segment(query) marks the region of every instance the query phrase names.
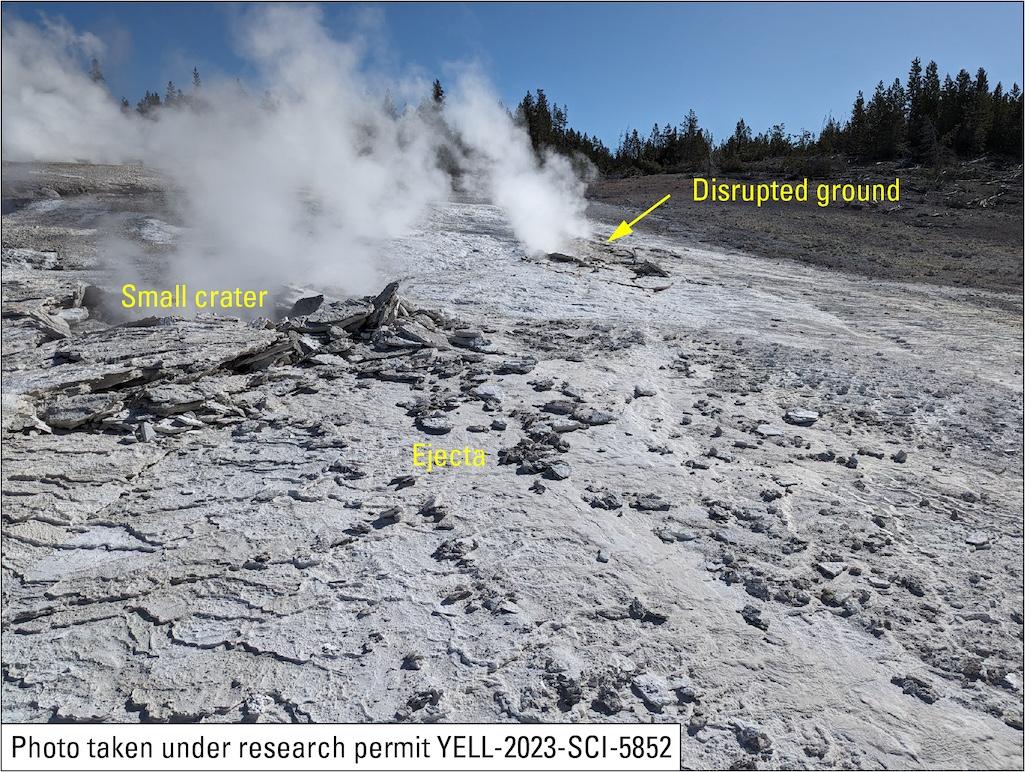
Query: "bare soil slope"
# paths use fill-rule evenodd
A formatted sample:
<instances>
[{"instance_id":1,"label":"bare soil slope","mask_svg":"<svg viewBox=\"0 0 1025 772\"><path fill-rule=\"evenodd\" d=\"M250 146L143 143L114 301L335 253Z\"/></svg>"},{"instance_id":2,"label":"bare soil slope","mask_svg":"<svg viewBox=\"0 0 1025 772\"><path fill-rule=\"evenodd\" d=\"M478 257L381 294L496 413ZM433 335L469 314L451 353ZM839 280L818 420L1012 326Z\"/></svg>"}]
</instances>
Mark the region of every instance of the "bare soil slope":
<instances>
[{"instance_id":1,"label":"bare soil slope","mask_svg":"<svg viewBox=\"0 0 1025 772\"><path fill-rule=\"evenodd\" d=\"M884 163L847 169L819 182L889 182L901 177L901 204L833 205L823 208L815 204L771 203L757 209L754 204L693 202L692 175L662 175L603 180L592 185L588 194L593 200L616 207L627 220L669 192L674 197L642 226L646 232L665 234L739 250L758 256L785 258L822 267L840 269L872 277L997 290L1021 295L1023 283L1023 187L1021 166L996 166L985 162L952 167L938 177L930 171ZM742 178L723 174L716 179L728 182L785 180L778 171L771 168L760 174L748 173ZM606 210L596 210L596 216L605 215Z\"/></svg>"}]
</instances>

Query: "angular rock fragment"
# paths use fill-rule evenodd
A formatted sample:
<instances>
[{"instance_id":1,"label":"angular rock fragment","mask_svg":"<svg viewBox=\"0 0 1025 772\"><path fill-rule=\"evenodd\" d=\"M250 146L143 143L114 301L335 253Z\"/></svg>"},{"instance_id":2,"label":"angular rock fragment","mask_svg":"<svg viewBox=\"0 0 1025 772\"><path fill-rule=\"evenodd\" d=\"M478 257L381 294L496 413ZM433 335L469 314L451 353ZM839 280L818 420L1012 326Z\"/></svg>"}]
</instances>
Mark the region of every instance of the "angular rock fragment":
<instances>
[{"instance_id":1,"label":"angular rock fragment","mask_svg":"<svg viewBox=\"0 0 1025 772\"><path fill-rule=\"evenodd\" d=\"M570 465L564 462L557 462L548 466L547 470L545 471L544 476L548 479L559 481L567 479L571 473Z\"/></svg>"},{"instance_id":2,"label":"angular rock fragment","mask_svg":"<svg viewBox=\"0 0 1025 772\"><path fill-rule=\"evenodd\" d=\"M554 432L558 434L564 434L586 428L583 423L570 419L558 418L551 421L551 427Z\"/></svg>"},{"instance_id":3,"label":"angular rock fragment","mask_svg":"<svg viewBox=\"0 0 1025 772\"><path fill-rule=\"evenodd\" d=\"M735 734L738 744L746 751L753 754L762 754L770 751L772 745L772 741L766 733L757 727L746 723L737 722L734 727Z\"/></svg>"},{"instance_id":4,"label":"angular rock fragment","mask_svg":"<svg viewBox=\"0 0 1025 772\"><path fill-rule=\"evenodd\" d=\"M551 261L557 263L562 263L575 265L581 267L585 267L590 265L590 262L584 259L574 257L563 253L554 252L547 254L547 258Z\"/></svg>"},{"instance_id":5,"label":"angular rock fragment","mask_svg":"<svg viewBox=\"0 0 1025 772\"><path fill-rule=\"evenodd\" d=\"M602 489L593 491L591 495L584 495L584 500L588 502L592 508L612 510L621 508L623 504L621 498L612 491Z\"/></svg>"},{"instance_id":6,"label":"angular rock fragment","mask_svg":"<svg viewBox=\"0 0 1025 772\"><path fill-rule=\"evenodd\" d=\"M32 311L25 315L31 324L41 331L46 339L51 340L57 340L68 338L71 334L71 330L67 321L60 316L55 314L51 314L40 308Z\"/></svg>"},{"instance_id":7,"label":"angular rock fragment","mask_svg":"<svg viewBox=\"0 0 1025 772\"><path fill-rule=\"evenodd\" d=\"M418 717L418 720L439 720L442 712L438 707L444 691L434 688L417 691L408 699L406 705L394 714L397 721L409 721L413 713L418 713L422 711L428 715Z\"/></svg>"},{"instance_id":8,"label":"angular rock fragment","mask_svg":"<svg viewBox=\"0 0 1025 772\"><path fill-rule=\"evenodd\" d=\"M841 562L819 562L815 564L815 568L825 577L831 579L835 578L841 574L846 570L846 565Z\"/></svg>"},{"instance_id":9,"label":"angular rock fragment","mask_svg":"<svg viewBox=\"0 0 1025 772\"><path fill-rule=\"evenodd\" d=\"M421 670L424 660L423 654L415 653L409 653L404 656L400 667L404 670L416 671Z\"/></svg>"},{"instance_id":10,"label":"angular rock fragment","mask_svg":"<svg viewBox=\"0 0 1025 772\"><path fill-rule=\"evenodd\" d=\"M634 677L631 683L633 691L642 701L649 710L655 713L662 713L665 708L676 703L677 701L664 678L656 674L650 673L643 673Z\"/></svg>"},{"instance_id":11,"label":"angular rock fragment","mask_svg":"<svg viewBox=\"0 0 1025 772\"><path fill-rule=\"evenodd\" d=\"M448 349L448 343L444 337L416 321L407 321L393 326L395 338L405 344L427 348Z\"/></svg>"},{"instance_id":12,"label":"angular rock fragment","mask_svg":"<svg viewBox=\"0 0 1025 772\"><path fill-rule=\"evenodd\" d=\"M136 430L136 437L139 442L147 443L155 441L157 438L157 434L152 424L147 421L143 421L138 426Z\"/></svg>"},{"instance_id":13,"label":"angular rock fragment","mask_svg":"<svg viewBox=\"0 0 1025 772\"><path fill-rule=\"evenodd\" d=\"M328 332L333 326L350 334L358 332L374 311L375 307L372 301L365 299L350 298L340 301L335 301L324 303L306 317L304 324L306 328L318 332Z\"/></svg>"},{"instance_id":14,"label":"angular rock fragment","mask_svg":"<svg viewBox=\"0 0 1025 772\"><path fill-rule=\"evenodd\" d=\"M313 356L321 350L321 345L319 341L309 335L301 334L293 330L288 330L287 336L295 352L301 357L306 357Z\"/></svg>"},{"instance_id":15,"label":"angular rock fragment","mask_svg":"<svg viewBox=\"0 0 1025 772\"><path fill-rule=\"evenodd\" d=\"M903 575L898 578L897 582L906 589L913 595L917 597L924 597L926 593L926 588L922 581L916 577L911 575Z\"/></svg>"},{"instance_id":16,"label":"angular rock fragment","mask_svg":"<svg viewBox=\"0 0 1025 772\"><path fill-rule=\"evenodd\" d=\"M618 692L611 686L606 684L601 686L591 704L592 709L607 716L611 716L616 714L623 710L623 705L622 700Z\"/></svg>"},{"instance_id":17,"label":"angular rock fragment","mask_svg":"<svg viewBox=\"0 0 1025 772\"><path fill-rule=\"evenodd\" d=\"M395 317L396 311L399 301L398 292L399 282L395 281L388 284L380 294L372 299L373 310L363 325L363 330L373 330L391 323Z\"/></svg>"},{"instance_id":18,"label":"angular rock fragment","mask_svg":"<svg viewBox=\"0 0 1025 772\"><path fill-rule=\"evenodd\" d=\"M3 396L3 406L2 413L4 430L13 432L28 431L39 431L47 434L52 433L52 429L38 417L35 406L30 400L19 395L5 394Z\"/></svg>"},{"instance_id":19,"label":"angular rock fragment","mask_svg":"<svg viewBox=\"0 0 1025 772\"><path fill-rule=\"evenodd\" d=\"M416 484L417 478L413 475L401 475L391 479L388 484L390 486L395 486L396 490L400 490L407 487L411 487Z\"/></svg>"},{"instance_id":20,"label":"angular rock fragment","mask_svg":"<svg viewBox=\"0 0 1025 772\"><path fill-rule=\"evenodd\" d=\"M739 612L746 623L764 631L768 629L770 623L762 618L760 609L752 605L748 604L743 607Z\"/></svg>"},{"instance_id":21,"label":"angular rock fragment","mask_svg":"<svg viewBox=\"0 0 1025 772\"><path fill-rule=\"evenodd\" d=\"M901 688L905 694L915 697L929 704L936 702L940 698L932 684L925 680L916 676L910 675L902 676L896 675L891 678L891 683Z\"/></svg>"},{"instance_id":22,"label":"angular rock fragment","mask_svg":"<svg viewBox=\"0 0 1025 772\"><path fill-rule=\"evenodd\" d=\"M537 366L537 360L531 357L523 357L514 359L504 360L495 371L499 374L528 374Z\"/></svg>"},{"instance_id":23,"label":"angular rock fragment","mask_svg":"<svg viewBox=\"0 0 1025 772\"><path fill-rule=\"evenodd\" d=\"M491 341L484 337L483 333L479 330L473 329L460 329L449 335L448 340L451 345L473 351L487 351L491 344Z\"/></svg>"},{"instance_id":24,"label":"angular rock fragment","mask_svg":"<svg viewBox=\"0 0 1025 772\"><path fill-rule=\"evenodd\" d=\"M636 509L642 511L668 511L672 505L657 494L644 494L636 497L631 506Z\"/></svg>"},{"instance_id":25,"label":"angular rock fragment","mask_svg":"<svg viewBox=\"0 0 1025 772\"><path fill-rule=\"evenodd\" d=\"M200 409L206 401L206 395L194 387L178 384L160 384L147 387L144 393L151 409L160 416L168 416Z\"/></svg>"},{"instance_id":26,"label":"angular rock fragment","mask_svg":"<svg viewBox=\"0 0 1025 772\"><path fill-rule=\"evenodd\" d=\"M670 273L655 263L649 260L641 259L628 266L634 273L637 278L652 276L666 278L670 277Z\"/></svg>"},{"instance_id":27,"label":"angular rock fragment","mask_svg":"<svg viewBox=\"0 0 1025 772\"><path fill-rule=\"evenodd\" d=\"M1023 720L1023 714L1021 710L1013 710L1005 712L1002 717L1003 720L1006 725L1014 729L1021 731L1025 728L1025 720Z\"/></svg>"},{"instance_id":28,"label":"angular rock fragment","mask_svg":"<svg viewBox=\"0 0 1025 772\"><path fill-rule=\"evenodd\" d=\"M451 605L458 602L472 597L473 593L471 589L462 585L457 587L446 595L441 601L441 605Z\"/></svg>"},{"instance_id":29,"label":"angular rock fragment","mask_svg":"<svg viewBox=\"0 0 1025 772\"><path fill-rule=\"evenodd\" d=\"M966 543L978 549L988 548L990 544L990 536L984 531L977 530L969 533L965 538Z\"/></svg>"},{"instance_id":30,"label":"angular rock fragment","mask_svg":"<svg viewBox=\"0 0 1025 772\"><path fill-rule=\"evenodd\" d=\"M513 448L501 448L498 453L499 465L520 464L519 473L530 474L537 474L546 470L548 463L547 459L554 450L549 446L531 439L522 439Z\"/></svg>"},{"instance_id":31,"label":"angular rock fragment","mask_svg":"<svg viewBox=\"0 0 1025 772\"><path fill-rule=\"evenodd\" d=\"M628 613L630 618L658 626L664 623L668 620L668 616L660 612L654 611L645 606L639 598L634 598L628 608Z\"/></svg>"},{"instance_id":32,"label":"angular rock fragment","mask_svg":"<svg viewBox=\"0 0 1025 772\"><path fill-rule=\"evenodd\" d=\"M252 372L266 369L280 361L289 361L294 350L290 340L284 338L249 353L244 354L224 364L228 369L238 372Z\"/></svg>"},{"instance_id":33,"label":"angular rock fragment","mask_svg":"<svg viewBox=\"0 0 1025 772\"><path fill-rule=\"evenodd\" d=\"M437 496L430 496L421 506L419 510L420 515L434 523L438 523L448 516L448 509Z\"/></svg>"},{"instance_id":34,"label":"angular rock fragment","mask_svg":"<svg viewBox=\"0 0 1025 772\"><path fill-rule=\"evenodd\" d=\"M595 426L608 424L615 421L615 416L610 412L590 407L579 407L572 413L572 417L576 420L589 426Z\"/></svg>"},{"instance_id":35,"label":"angular rock fragment","mask_svg":"<svg viewBox=\"0 0 1025 772\"><path fill-rule=\"evenodd\" d=\"M558 673L554 679L558 696L557 708L563 712L569 711L572 707L580 702L582 698L582 690L578 680L563 673Z\"/></svg>"},{"instance_id":36,"label":"angular rock fragment","mask_svg":"<svg viewBox=\"0 0 1025 772\"><path fill-rule=\"evenodd\" d=\"M688 542L697 539L697 535L694 532L681 529L675 525L667 523L653 529L653 533L662 541L668 544L679 542Z\"/></svg>"},{"instance_id":37,"label":"angular rock fragment","mask_svg":"<svg viewBox=\"0 0 1025 772\"><path fill-rule=\"evenodd\" d=\"M861 455L867 456L879 459L883 459L885 455L884 451L866 447L859 447L857 453Z\"/></svg>"},{"instance_id":38,"label":"angular rock fragment","mask_svg":"<svg viewBox=\"0 0 1025 772\"><path fill-rule=\"evenodd\" d=\"M371 523L372 527L379 530L386 527L399 523L402 518L402 511L400 507L395 506L387 509L379 513L375 520Z\"/></svg>"},{"instance_id":39,"label":"angular rock fragment","mask_svg":"<svg viewBox=\"0 0 1025 772\"><path fill-rule=\"evenodd\" d=\"M294 303L288 314L289 317L303 317L313 313L319 309L324 301L324 295L319 294L301 298Z\"/></svg>"},{"instance_id":40,"label":"angular rock fragment","mask_svg":"<svg viewBox=\"0 0 1025 772\"><path fill-rule=\"evenodd\" d=\"M814 424L820 417L818 412L806 409L792 409L785 412L783 420L790 424L804 427L808 427Z\"/></svg>"},{"instance_id":41,"label":"angular rock fragment","mask_svg":"<svg viewBox=\"0 0 1025 772\"><path fill-rule=\"evenodd\" d=\"M577 402L584 401L584 394L580 389L571 385L564 383L560 391L561 394Z\"/></svg>"},{"instance_id":42,"label":"angular rock fragment","mask_svg":"<svg viewBox=\"0 0 1025 772\"><path fill-rule=\"evenodd\" d=\"M63 397L48 405L43 412L42 418L51 428L68 430L76 428L90 422L113 414L120 410L123 404L119 398L105 393L100 394L80 394Z\"/></svg>"},{"instance_id":43,"label":"angular rock fragment","mask_svg":"<svg viewBox=\"0 0 1025 772\"><path fill-rule=\"evenodd\" d=\"M438 413L430 414L432 415L419 417L415 421L416 427L427 434L438 435L442 435L446 434L452 430L454 426L453 422L442 414Z\"/></svg>"},{"instance_id":44,"label":"angular rock fragment","mask_svg":"<svg viewBox=\"0 0 1025 772\"><path fill-rule=\"evenodd\" d=\"M576 408L576 404L567 400L554 400L548 402L542 406L542 411L556 415L570 415Z\"/></svg>"},{"instance_id":45,"label":"angular rock fragment","mask_svg":"<svg viewBox=\"0 0 1025 772\"><path fill-rule=\"evenodd\" d=\"M470 390L470 394L475 397L482 400L499 402L503 399L504 393L500 387L496 384L485 383L477 386Z\"/></svg>"},{"instance_id":46,"label":"angular rock fragment","mask_svg":"<svg viewBox=\"0 0 1025 772\"><path fill-rule=\"evenodd\" d=\"M455 538L444 542L436 548L432 555L437 561L451 561L459 563L466 561L466 556L479 546L477 540L470 538Z\"/></svg>"}]
</instances>

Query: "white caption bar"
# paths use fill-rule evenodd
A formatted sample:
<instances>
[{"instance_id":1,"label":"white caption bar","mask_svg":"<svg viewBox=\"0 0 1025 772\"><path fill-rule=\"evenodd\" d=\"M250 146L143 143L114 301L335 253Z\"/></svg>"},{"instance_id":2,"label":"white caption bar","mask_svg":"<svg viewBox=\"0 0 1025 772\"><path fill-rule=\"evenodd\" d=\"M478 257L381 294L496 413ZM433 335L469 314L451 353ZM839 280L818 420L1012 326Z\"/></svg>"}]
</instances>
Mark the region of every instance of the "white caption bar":
<instances>
[{"instance_id":1,"label":"white caption bar","mask_svg":"<svg viewBox=\"0 0 1025 772\"><path fill-rule=\"evenodd\" d=\"M679 724L557 724L551 725L489 724L358 724L80 725L3 724L2 729L2 768L8 770L515 770L679 770L681 729Z\"/></svg>"}]
</instances>

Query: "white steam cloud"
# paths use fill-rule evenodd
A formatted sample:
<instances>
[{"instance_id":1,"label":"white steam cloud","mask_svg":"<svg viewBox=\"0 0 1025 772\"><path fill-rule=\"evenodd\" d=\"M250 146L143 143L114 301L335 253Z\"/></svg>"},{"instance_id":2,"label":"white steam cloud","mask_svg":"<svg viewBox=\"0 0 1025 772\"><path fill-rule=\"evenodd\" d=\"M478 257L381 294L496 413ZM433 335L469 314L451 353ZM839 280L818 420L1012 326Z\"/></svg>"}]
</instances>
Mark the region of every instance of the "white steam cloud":
<instances>
[{"instance_id":1,"label":"white steam cloud","mask_svg":"<svg viewBox=\"0 0 1025 772\"><path fill-rule=\"evenodd\" d=\"M82 57L102 56L102 46L94 36L77 34L65 24L10 22L4 28L2 97L4 118L4 160L124 162L142 160L170 176L185 227L168 277L235 285L293 281L330 283L357 294L377 289L376 250L383 240L400 236L421 220L429 204L448 195L451 182L438 159L456 159L462 173L507 214L517 239L529 252L560 250L569 239L588 235L582 184L567 159L553 156L538 164L526 135L477 77L461 78L441 113L430 103L397 112L382 93L369 93L362 84L380 81L361 70L360 42L338 41L326 31L317 7L262 6L243 16L239 33L240 52L258 71L258 85L240 88L237 83L207 84L182 107L158 110L156 119L123 112L102 84L94 83L84 72ZM391 94L429 93L428 83L389 84Z\"/></svg>"},{"instance_id":2,"label":"white steam cloud","mask_svg":"<svg viewBox=\"0 0 1025 772\"><path fill-rule=\"evenodd\" d=\"M111 97L103 86L92 81L81 69L80 60L103 56L104 48L101 41L89 33L78 34L65 22L44 18L39 27L13 19L4 19L2 66L3 156L5 160L49 161L91 160L97 162L117 162L135 151L136 132L130 122L117 120L121 117Z\"/></svg>"},{"instance_id":3,"label":"white steam cloud","mask_svg":"<svg viewBox=\"0 0 1025 772\"><path fill-rule=\"evenodd\" d=\"M480 78L470 75L461 79L453 96L446 106L446 116L462 141L472 151L465 162L475 171L469 177L476 182L479 192L489 196L507 215L517 237L528 250L534 252L552 252L562 248L569 239L588 236L590 232L584 213L586 206L584 196L585 182L576 175L568 159L553 153L547 155L544 166L539 167L528 137L522 129L514 124Z\"/></svg>"}]
</instances>

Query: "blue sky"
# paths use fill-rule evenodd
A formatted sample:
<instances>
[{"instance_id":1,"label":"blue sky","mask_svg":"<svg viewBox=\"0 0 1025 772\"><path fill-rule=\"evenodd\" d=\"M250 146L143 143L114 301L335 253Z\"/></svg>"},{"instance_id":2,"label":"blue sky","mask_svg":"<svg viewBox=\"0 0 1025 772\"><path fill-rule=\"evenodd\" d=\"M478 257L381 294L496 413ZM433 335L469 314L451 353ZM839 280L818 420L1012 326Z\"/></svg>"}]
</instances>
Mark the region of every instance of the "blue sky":
<instances>
[{"instance_id":1,"label":"blue sky","mask_svg":"<svg viewBox=\"0 0 1025 772\"><path fill-rule=\"evenodd\" d=\"M858 89L870 92L879 79L905 78L911 58L936 59L942 73L985 66L991 84L1023 82L1021 3L936 3L777 3L694 4L624 3L457 3L333 4L323 7L328 26L342 39L362 30L377 44L371 64L392 74L414 71L444 80L452 62L474 62L482 68L507 104L516 104L526 90L543 87L552 99L567 104L571 125L595 133L612 146L627 126L646 132L654 122L679 122L691 107L718 139L729 133L741 115L756 131L782 121L790 131L819 129L828 115L844 118ZM230 4L174 3L4 3L4 13L35 21L40 10L100 36L110 51L103 66L112 91L135 102L147 88L162 91L168 79L186 86L194 63L206 74L251 75L232 49L232 30L239 8Z\"/></svg>"}]
</instances>

